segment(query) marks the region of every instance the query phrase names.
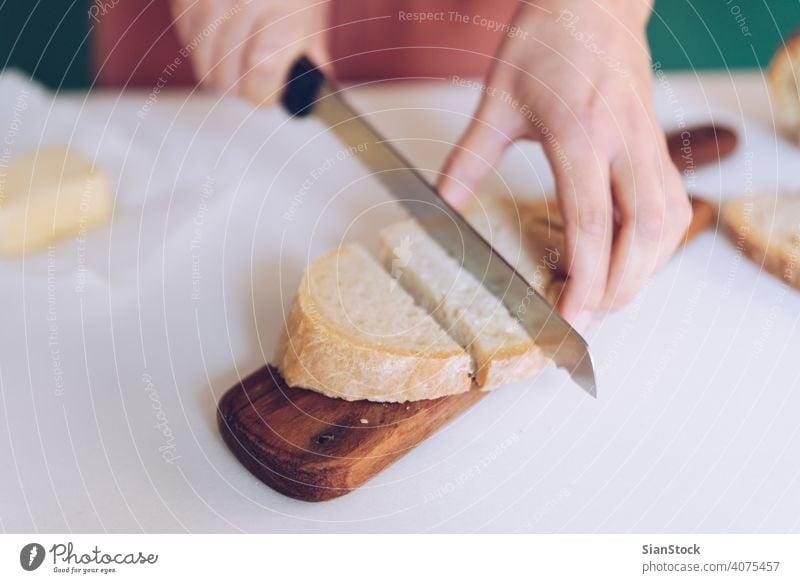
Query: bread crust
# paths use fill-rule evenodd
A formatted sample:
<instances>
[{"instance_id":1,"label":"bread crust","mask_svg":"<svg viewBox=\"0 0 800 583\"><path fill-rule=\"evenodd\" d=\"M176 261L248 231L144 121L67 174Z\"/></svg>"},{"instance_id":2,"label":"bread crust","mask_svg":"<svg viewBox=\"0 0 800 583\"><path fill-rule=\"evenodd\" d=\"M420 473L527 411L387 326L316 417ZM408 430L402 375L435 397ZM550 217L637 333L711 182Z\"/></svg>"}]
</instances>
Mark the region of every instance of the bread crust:
<instances>
[{"instance_id":1,"label":"bread crust","mask_svg":"<svg viewBox=\"0 0 800 583\"><path fill-rule=\"evenodd\" d=\"M744 197L730 201L723 208L723 222L726 233L736 247L747 257L761 266L767 272L781 279L794 288L800 290L800 216L796 217L798 229L793 241L781 241L778 236L772 236L769 231L770 225L756 225L752 217L754 208L760 205L775 204L780 205L780 200L776 201L773 196L755 196L753 197ZM800 195L793 195L793 199L800 200Z\"/></svg>"},{"instance_id":2,"label":"bread crust","mask_svg":"<svg viewBox=\"0 0 800 583\"><path fill-rule=\"evenodd\" d=\"M289 386L314 390L328 396L352 401L364 399L381 402L401 402L431 399L465 392L472 389L471 358L461 350L431 350L422 355L417 352L372 343L362 338L348 334L330 325L310 294L308 273L303 280L287 317L285 328L277 347L275 362Z\"/></svg>"},{"instance_id":3,"label":"bread crust","mask_svg":"<svg viewBox=\"0 0 800 583\"><path fill-rule=\"evenodd\" d=\"M476 381L482 391L492 391L506 384L528 378L543 369L550 363L550 359L545 356L541 349L532 342L500 348L491 358L488 362L478 369L476 373Z\"/></svg>"}]
</instances>

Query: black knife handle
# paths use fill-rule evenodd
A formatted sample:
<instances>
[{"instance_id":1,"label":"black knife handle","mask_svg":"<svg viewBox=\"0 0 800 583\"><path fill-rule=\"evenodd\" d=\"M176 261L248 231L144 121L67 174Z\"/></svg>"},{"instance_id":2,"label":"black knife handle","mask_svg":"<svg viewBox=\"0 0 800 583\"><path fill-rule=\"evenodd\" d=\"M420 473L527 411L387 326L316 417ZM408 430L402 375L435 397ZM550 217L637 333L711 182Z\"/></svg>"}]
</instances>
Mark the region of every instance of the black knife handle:
<instances>
[{"instance_id":1,"label":"black knife handle","mask_svg":"<svg viewBox=\"0 0 800 583\"><path fill-rule=\"evenodd\" d=\"M285 88L281 97L281 103L290 115L298 117L303 117L311 113L313 105L316 101L319 90L325 81L325 75L307 56L301 56L292 66L289 72Z\"/></svg>"}]
</instances>

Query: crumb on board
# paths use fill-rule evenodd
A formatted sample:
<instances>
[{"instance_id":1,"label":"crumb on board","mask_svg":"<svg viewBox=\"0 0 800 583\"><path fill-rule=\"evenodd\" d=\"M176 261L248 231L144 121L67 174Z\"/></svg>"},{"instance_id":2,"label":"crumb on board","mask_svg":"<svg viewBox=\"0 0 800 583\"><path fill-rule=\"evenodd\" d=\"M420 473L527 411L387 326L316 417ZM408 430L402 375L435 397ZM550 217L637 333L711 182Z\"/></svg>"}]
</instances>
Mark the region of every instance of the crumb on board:
<instances>
[{"instance_id":1,"label":"crumb on board","mask_svg":"<svg viewBox=\"0 0 800 583\"><path fill-rule=\"evenodd\" d=\"M363 424L367 424L369 423L368 419L364 418L363 418L359 420Z\"/></svg>"}]
</instances>

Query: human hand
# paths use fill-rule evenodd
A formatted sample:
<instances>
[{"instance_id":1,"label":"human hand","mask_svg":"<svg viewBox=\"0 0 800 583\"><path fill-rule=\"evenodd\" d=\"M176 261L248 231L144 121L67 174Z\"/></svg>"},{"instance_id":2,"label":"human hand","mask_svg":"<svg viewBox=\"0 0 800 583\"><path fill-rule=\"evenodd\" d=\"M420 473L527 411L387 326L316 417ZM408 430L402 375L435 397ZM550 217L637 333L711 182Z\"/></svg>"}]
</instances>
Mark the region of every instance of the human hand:
<instances>
[{"instance_id":1,"label":"human hand","mask_svg":"<svg viewBox=\"0 0 800 583\"><path fill-rule=\"evenodd\" d=\"M172 13L183 50L181 54L188 53L195 75L202 85L220 92L238 95L260 106L272 104L278 100L290 66L301 54L307 54L318 63L327 62L324 46L324 31L327 26L327 0L170 0Z\"/></svg>"},{"instance_id":2,"label":"human hand","mask_svg":"<svg viewBox=\"0 0 800 583\"><path fill-rule=\"evenodd\" d=\"M490 72L478 110L444 166L438 189L456 207L468 200L514 140L531 139L541 142L555 177L558 202L564 218L569 278L559 304L560 311L571 321L586 321L594 311L617 309L632 299L654 271L674 252L691 220L691 207L679 174L668 154L666 142L652 105L652 72L645 31L651 4L618 0L540 0L534 4L521 3L513 24L518 31L505 41Z\"/></svg>"}]
</instances>

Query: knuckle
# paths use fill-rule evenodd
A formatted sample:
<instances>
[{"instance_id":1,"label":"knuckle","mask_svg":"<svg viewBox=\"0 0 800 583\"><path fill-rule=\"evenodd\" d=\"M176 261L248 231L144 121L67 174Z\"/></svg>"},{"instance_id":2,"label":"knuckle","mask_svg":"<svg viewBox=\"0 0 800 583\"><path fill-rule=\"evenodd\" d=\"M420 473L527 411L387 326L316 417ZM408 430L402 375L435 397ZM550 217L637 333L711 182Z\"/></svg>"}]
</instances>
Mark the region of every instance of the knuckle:
<instances>
[{"instance_id":1,"label":"knuckle","mask_svg":"<svg viewBox=\"0 0 800 583\"><path fill-rule=\"evenodd\" d=\"M637 109L627 109L627 112L624 118L624 122L625 130L631 134L640 137L646 136L646 125L645 120L643 120Z\"/></svg>"},{"instance_id":2,"label":"knuckle","mask_svg":"<svg viewBox=\"0 0 800 583\"><path fill-rule=\"evenodd\" d=\"M245 51L243 62L246 69L256 71L262 76L276 76L284 73L283 69L288 67L289 58L282 47L274 42L274 40L263 34L259 34L252 40L256 41Z\"/></svg>"},{"instance_id":3,"label":"knuckle","mask_svg":"<svg viewBox=\"0 0 800 583\"><path fill-rule=\"evenodd\" d=\"M634 221L635 228L635 232L638 238L645 241L659 241L665 233L666 227L666 216L663 210L651 207L643 207L636 213Z\"/></svg>"},{"instance_id":4,"label":"knuckle","mask_svg":"<svg viewBox=\"0 0 800 583\"><path fill-rule=\"evenodd\" d=\"M693 217L693 211L692 206L688 198L684 197L669 206L668 217L671 226L676 230L682 232L686 230L691 224Z\"/></svg>"},{"instance_id":5,"label":"knuckle","mask_svg":"<svg viewBox=\"0 0 800 583\"><path fill-rule=\"evenodd\" d=\"M597 131L598 121L597 116L592 107L585 103L575 103L561 104L553 104L548 116L553 126L554 131L578 145L585 147L587 140L590 140Z\"/></svg>"},{"instance_id":6,"label":"knuckle","mask_svg":"<svg viewBox=\"0 0 800 583\"><path fill-rule=\"evenodd\" d=\"M261 75L268 74L272 74L277 68L277 60L272 53L269 47L262 46L260 47L254 47L246 53L244 61L245 67L250 70L257 70Z\"/></svg>"},{"instance_id":7,"label":"knuckle","mask_svg":"<svg viewBox=\"0 0 800 583\"><path fill-rule=\"evenodd\" d=\"M650 116L647 111L643 110L640 102L630 100L624 106L621 124L624 132L633 137L635 142L640 144L647 145L647 150L652 153L657 151L657 147L658 141L657 137L661 131L657 121Z\"/></svg>"},{"instance_id":8,"label":"knuckle","mask_svg":"<svg viewBox=\"0 0 800 583\"><path fill-rule=\"evenodd\" d=\"M588 131L588 138L593 149L612 155L614 151L619 148L619 144L624 142L626 139L625 133L620 124L609 112L604 110L592 112L592 119L587 123Z\"/></svg>"},{"instance_id":9,"label":"knuckle","mask_svg":"<svg viewBox=\"0 0 800 583\"><path fill-rule=\"evenodd\" d=\"M535 96L533 107L556 120L560 119L569 114L569 107L562 96L555 92L547 91L541 94Z\"/></svg>"},{"instance_id":10,"label":"knuckle","mask_svg":"<svg viewBox=\"0 0 800 583\"><path fill-rule=\"evenodd\" d=\"M595 119L599 119L607 117L609 113L609 107L607 99L608 95L607 88L600 86L591 92L585 104L584 111L585 113Z\"/></svg>"},{"instance_id":11,"label":"knuckle","mask_svg":"<svg viewBox=\"0 0 800 583\"><path fill-rule=\"evenodd\" d=\"M195 2L185 1L184 4L191 6L197 9L199 14L204 16L206 20L213 20L212 16L215 11L215 0L196 0Z\"/></svg>"},{"instance_id":12,"label":"knuckle","mask_svg":"<svg viewBox=\"0 0 800 583\"><path fill-rule=\"evenodd\" d=\"M603 237L610 228L610 217L603 205L592 202L593 203L585 203L579 206L577 216L578 229L583 234L594 237Z\"/></svg>"},{"instance_id":13,"label":"knuckle","mask_svg":"<svg viewBox=\"0 0 800 583\"><path fill-rule=\"evenodd\" d=\"M259 107L267 107L276 103L278 99L279 93L272 86L254 83L244 82L239 92L243 98Z\"/></svg>"},{"instance_id":14,"label":"knuckle","mask_svg":"<svg viewBox=\"0 0 800 583\"><path fill-rule=\"evenodd\" d=\"M618 310L631 303L635 298L638 293L638 289L625 288L616 290L613 294L606 298L603 303L605 308L609 310Z\"/></svg>"}]
</instances>

